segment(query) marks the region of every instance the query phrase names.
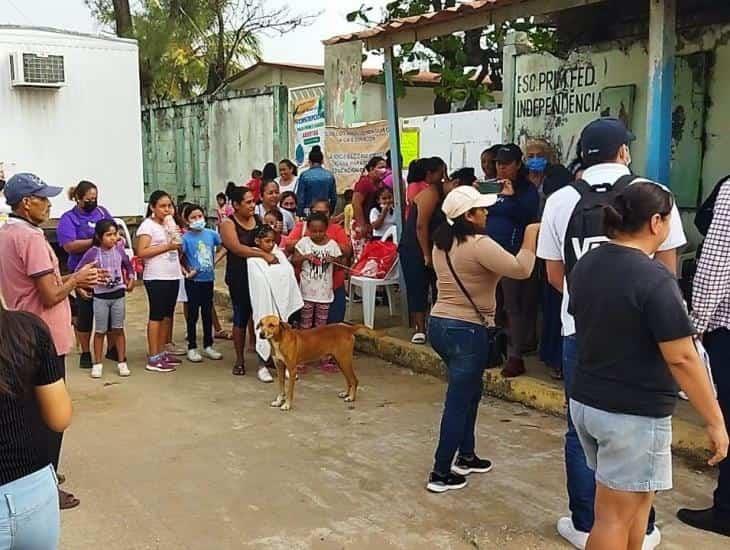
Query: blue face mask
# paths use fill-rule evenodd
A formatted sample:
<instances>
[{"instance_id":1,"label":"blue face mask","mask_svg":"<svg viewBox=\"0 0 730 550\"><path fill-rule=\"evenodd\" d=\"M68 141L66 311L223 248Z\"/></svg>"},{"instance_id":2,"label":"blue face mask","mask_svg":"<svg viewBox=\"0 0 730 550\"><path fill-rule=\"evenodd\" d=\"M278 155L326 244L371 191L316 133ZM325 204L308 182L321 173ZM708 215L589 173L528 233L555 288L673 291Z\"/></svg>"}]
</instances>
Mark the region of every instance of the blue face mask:
<instances>
[{"instance_id":1,"label":"blue face mask","mask_svg":"<svg viewBox=\"0 0 730 550\"><path fill-rule=\"evenodd\" d=\"M201 219L194 221L189 224L190 229L196 231L201 231L205 228L206 224L205 220L204 219Z\"/></svg>"},{"instance_id":2,"label":"blue face mask","mask_svg":"<svg viewBox=\"0 0 730 550\"><path fill-rule=\"evenodd\" d=\"M532 157L527 159L525 163L529 171L534 172L544 172L547 166L548 162L546 158L542 157Z\"/></svg>"}]
</instances>

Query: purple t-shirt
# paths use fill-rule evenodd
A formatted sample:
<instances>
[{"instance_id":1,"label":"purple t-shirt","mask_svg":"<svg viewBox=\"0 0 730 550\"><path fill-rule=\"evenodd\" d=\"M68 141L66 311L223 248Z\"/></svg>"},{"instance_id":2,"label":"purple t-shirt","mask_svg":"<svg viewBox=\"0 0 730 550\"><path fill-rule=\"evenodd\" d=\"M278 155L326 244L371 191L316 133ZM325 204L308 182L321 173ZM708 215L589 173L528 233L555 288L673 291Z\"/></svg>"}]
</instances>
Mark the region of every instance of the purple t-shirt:
<instances>
[{"instance_id":1,"label":"purple t-shirt","mask_svg":"<svg viewBox=\"0 0 730 550\"><path fill-rule=\"evenodd\" d=\"M97 246L92 246L83 256L78 263L77 270L89 263L96 262L98 267L106 271L109 277L107 282L94 288L93 293L97 296L114 292L125 289L125 281L134 277L134 270L121 242L119 242L114 248L107 250Z\"/></svg>"},{"instance_id":2,"label":"purple t-shirt","mask_svg":"<svg viewBox=\"0 0 730 550\"><path fill-rule=\"evenodd\" d=\"M90 213L87 213L75 207L63 214L59 221L57 229L57 235L58 243L63 246L76 240L92 239L94 235L96 223L104 219L112 219L111 214L103 207L100 206ZM79 254L69 254L67 264L69 271L74 271L84 253Z\"/></svg>"}]
</instances>

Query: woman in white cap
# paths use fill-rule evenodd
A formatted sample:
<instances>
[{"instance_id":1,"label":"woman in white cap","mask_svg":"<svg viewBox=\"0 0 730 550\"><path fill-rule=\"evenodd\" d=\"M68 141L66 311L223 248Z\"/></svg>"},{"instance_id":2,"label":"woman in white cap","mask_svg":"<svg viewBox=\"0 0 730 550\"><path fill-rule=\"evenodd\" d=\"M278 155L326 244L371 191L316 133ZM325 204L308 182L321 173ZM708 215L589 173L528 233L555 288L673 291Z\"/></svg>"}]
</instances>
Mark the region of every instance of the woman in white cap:
<instances>
[{"instance_id":1,"label":"woman in white cap","mask_svg":"<svg viewBox=\"0 0 730 550\"><path fill-rule=\"evenodd\" d=\"M472 187L460 186L449 193L441 206L447 220L434 233L433 265L438 279L438 300L431 312L429 327L429 341L446 364L448 372L448 384L434 466L427 485L427 490L439 493L466 486L468 473L487 473L492 467L490 460L480 459L475 453L475 425L483 388L483 375L490 344L490 328L494 326L495 292L498 281L504 276L516 279L527 279L533 270L539 224L529 225L526 229L522 247L515 257L484 233L487 217L487 208L496 202L497 195L484 195Z\"/></svg>"}]
</instances>

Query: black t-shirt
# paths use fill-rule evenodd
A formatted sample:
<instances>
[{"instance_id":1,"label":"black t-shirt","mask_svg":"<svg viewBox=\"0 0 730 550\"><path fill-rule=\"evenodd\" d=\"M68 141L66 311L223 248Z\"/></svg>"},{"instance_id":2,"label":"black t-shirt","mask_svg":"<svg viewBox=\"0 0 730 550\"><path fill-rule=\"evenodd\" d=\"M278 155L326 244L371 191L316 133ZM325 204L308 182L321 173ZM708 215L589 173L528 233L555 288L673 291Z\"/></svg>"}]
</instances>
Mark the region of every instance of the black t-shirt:
<instances>
[{"instance_id":1,"label":"black t-shirt","mask_svg":"<svg viewBox=\"0 0 730 550\"><path fill-rule=\"evenodd\" d=\"M35 348L32 354L20 354L35 357L33 365L2 365L4 378L8 378L11 394L0 390L0 486L30 474L51 463L51 458L44 443L49 429L42 420L33 387L23 394L19 380L15 375L22 369L32 369L29 379L31 386L40 386L51 384L62 378L62 374L57 358L55 349L48 330L39 323L33 326ZM7 311L5 322L13 322L11 316L19 314Z\"/></svg>"},{"instance_id":2,"label":"black t-shirt","mask_svg":"<svg viewBox=\"0 0 730 550\"><path fill-rule=\"evenodd\" d=\"M658 343L676 340L695 334L675 278L662 264L650 258L640 250L609 243L590 251L576 265L571 274L569 312L575 317L578 348L578 363L571 389L571 397L585 405L611 412L661 418L672 414L676 403L677 387L659 350Z\"/></svg>"}]
</instances>

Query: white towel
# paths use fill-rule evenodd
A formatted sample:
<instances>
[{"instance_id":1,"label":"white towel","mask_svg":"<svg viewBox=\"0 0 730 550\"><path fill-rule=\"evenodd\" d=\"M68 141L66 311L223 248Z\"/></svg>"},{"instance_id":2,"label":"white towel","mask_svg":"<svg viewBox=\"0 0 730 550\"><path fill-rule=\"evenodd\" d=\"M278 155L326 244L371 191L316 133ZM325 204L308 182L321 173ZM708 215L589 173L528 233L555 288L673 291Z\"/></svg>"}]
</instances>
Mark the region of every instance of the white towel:
<instances>
[{"instance_id":1,"label":"white towel","mask_svg":"<svg viewBox=\"0 0 730 550\"><path fill-rule=\"evenodd\" d=\"M264 260L260 258L251 258L247 259L250 297L252 305L254 327L264 317L268 315L278 315L284 322L294 313L303 307L303 301L293 268L283 252L279 248L275 248L273 253L279 260L279 264L270 265ZM256 331L256 350L260 357L265 361L269 359L271 352L270 344L265 340L261 339L258 331Z\"/></svg>"}]
</instances>

